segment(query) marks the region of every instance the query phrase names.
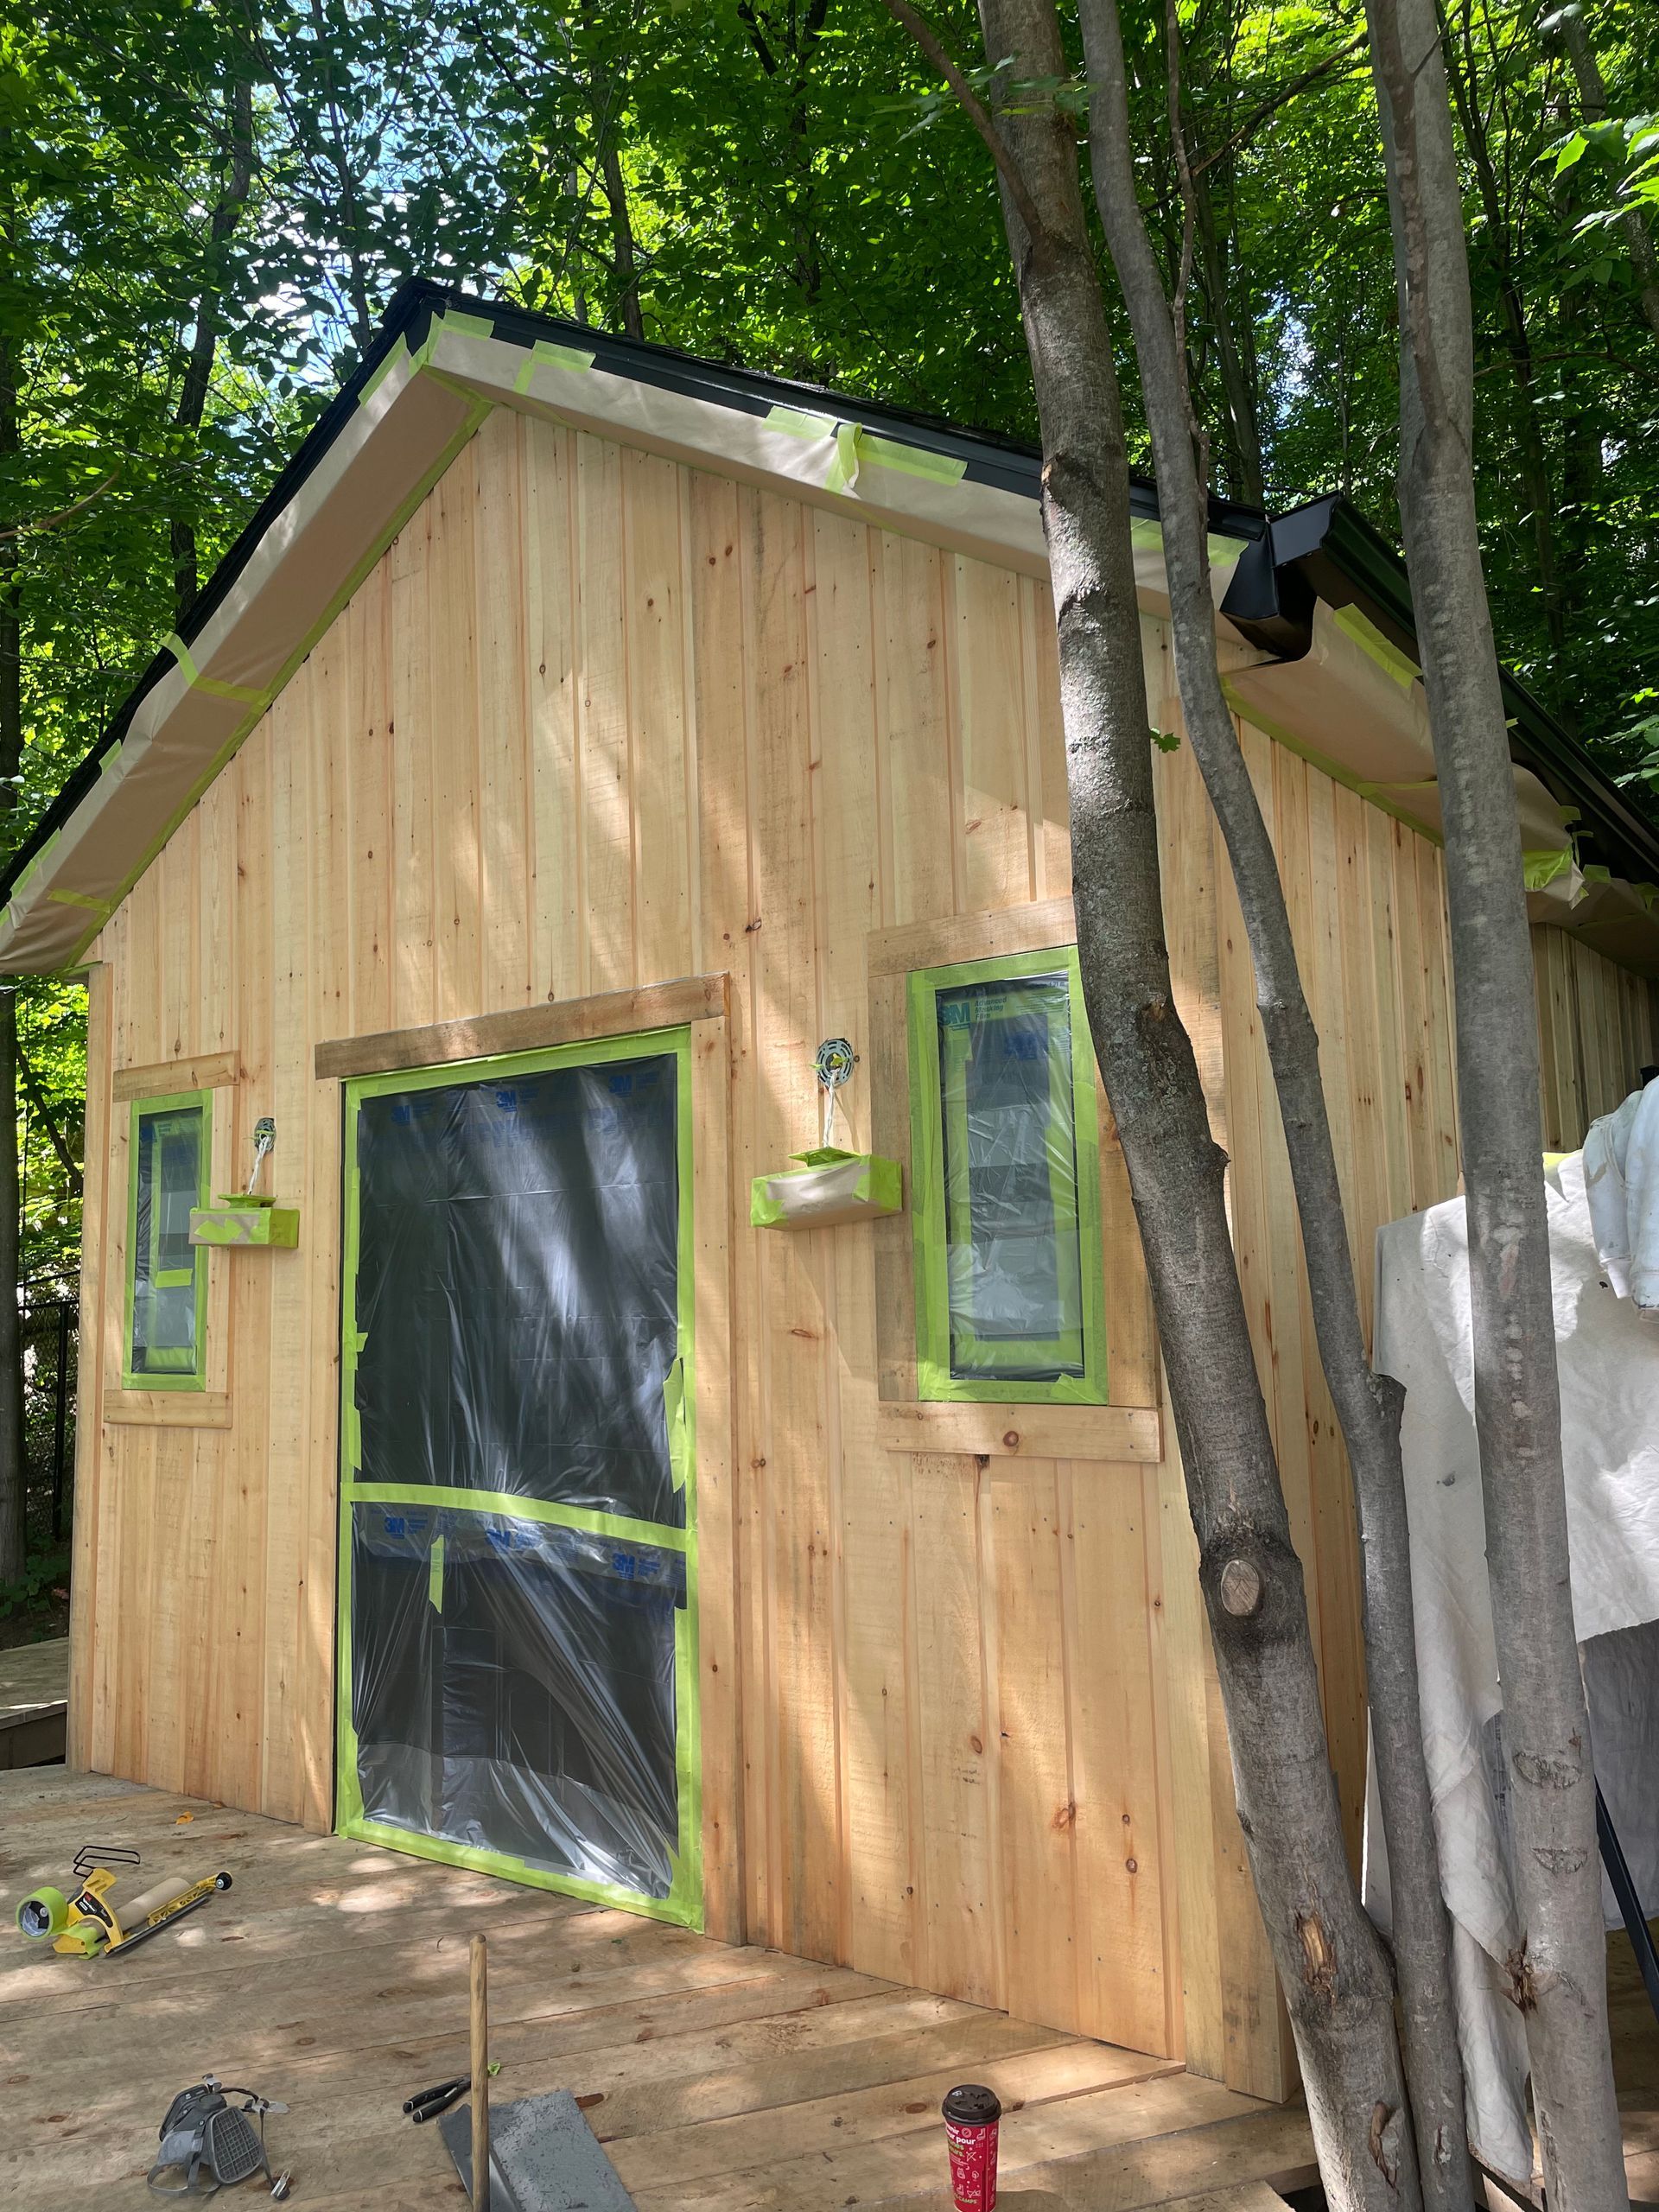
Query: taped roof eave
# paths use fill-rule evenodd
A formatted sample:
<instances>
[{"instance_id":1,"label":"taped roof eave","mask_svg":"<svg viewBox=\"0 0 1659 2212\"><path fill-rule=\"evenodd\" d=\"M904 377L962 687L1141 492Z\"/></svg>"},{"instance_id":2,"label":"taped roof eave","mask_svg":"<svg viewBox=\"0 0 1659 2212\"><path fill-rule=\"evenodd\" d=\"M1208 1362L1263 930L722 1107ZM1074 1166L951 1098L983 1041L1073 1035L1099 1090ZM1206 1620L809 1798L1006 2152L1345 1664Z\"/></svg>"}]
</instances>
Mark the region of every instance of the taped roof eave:
<instances>
[{"instance_id":1,"label":"taped roof eave","mask_svg":"<svg viewBox=\"0 0 1659 2212\"><path fill-rule=\"evenodd\" d=\"M364 363L337 396L210 581L184 630L160 650L108 731L77 768L0 884L0 973L65 969L80 961L106 918L252 728L405 520L493 406L505 404L756 482L781 485L817 505L853 505L863 519L1035 575L1046 574L1039 512L1039 456L1032 449L894 409L719 365L416 282L398 294ZM1268 524L1260 512L1212 500L1211 523L1217 599L1282 677L1309 651L1319 608L1354 606L1414 656L1408 595L1398 556L1341 500L1325 500ZM1659 841L1542 710L1513 686L1528 713L1517 718L1517 754L1579 807L1615 873L1659 880ZM1166 612L1154 488L1134 485L1137 581L1144 612ZM1291 708L1299 750L1316 753L1319 684L1269 685Z\"/></svg>"},{"instance_id":2,"label":"taped roof eave","mask_svg":"<svg viewBox=\"0 0 1659 2212\"><path fill-rule=\"evenodd\" d=\"M820 505L855 507L861 518L1034 574L1045 573L1036 455L999 440L976 437L892 410L727 368L419 284L405 288L372 350L217 570L180 636L168 639L105 736L75 770L0 886L0 972L60 971L81 961L107 918L245 738L418 503L493 405L508 404L793 493ZM1135 486L1138 571L1147 605L1160 606L1163 583L1151 486ZM1211 519L1218 591L1224 590L1236 556L1264 518L1216 501Z\"/></svg>"}]
</instances>

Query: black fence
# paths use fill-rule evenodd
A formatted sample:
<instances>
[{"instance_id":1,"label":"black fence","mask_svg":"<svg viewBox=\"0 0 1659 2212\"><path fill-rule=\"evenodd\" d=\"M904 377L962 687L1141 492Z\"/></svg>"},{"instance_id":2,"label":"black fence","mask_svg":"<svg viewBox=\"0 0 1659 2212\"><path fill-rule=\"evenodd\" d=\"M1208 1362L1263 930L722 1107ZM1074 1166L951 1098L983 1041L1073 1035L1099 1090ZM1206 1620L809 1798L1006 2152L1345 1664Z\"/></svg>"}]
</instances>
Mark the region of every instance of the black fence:
<instances>
[{"instance_id":1,"label":"black fence","mask_svg":"<svg viewBox=\"0 0 1659 2212\"><path fill-rule=\"evenodd\" d=\"M24 1440L27 1548L32 1553L54 1549L67 1538L72 1522L79 1313L75 1301L66 1300L33 1302L22 1312L22 1335L24 1382Z\"/></svg>"}]
</instances>

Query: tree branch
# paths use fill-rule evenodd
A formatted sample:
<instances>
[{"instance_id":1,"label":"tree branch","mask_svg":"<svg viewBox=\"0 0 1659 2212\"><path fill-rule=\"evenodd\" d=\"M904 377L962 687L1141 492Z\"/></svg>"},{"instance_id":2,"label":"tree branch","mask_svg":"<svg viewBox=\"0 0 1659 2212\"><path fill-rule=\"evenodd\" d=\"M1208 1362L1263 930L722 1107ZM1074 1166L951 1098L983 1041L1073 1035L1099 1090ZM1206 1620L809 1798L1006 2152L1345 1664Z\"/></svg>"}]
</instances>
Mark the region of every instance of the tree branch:
<instances>
[{"instance_id":1,"label":"tree branch","mask_svg":"<svg viewBox=\"0 0 1659 2212\"><path fill-rule=\"evenodd\" d=\"M63 508L44 516L0 527L0 539L10 539L57 527L88 508L112 486L122 472L118 466L112 469L85 495Z\"/></svg>"},{"instance_id":2,"label":"tree branch","mask_svg":"<svg viewBox=\"0 0 1659 2212\"><path fill-rule=\"evenodd\" d=\"M1347 43L1277 89L1254 110L1221 146L1193 165L1195 175L1236 150L1266 121L1294 96L1306 89L1365 47L1369 34L1363 30Z\"/></svg>"},{"instance_id":3,"label":"tree branch","mask_svg":"<svg viewBox=\"0 0 1659 2212\"><path fill-rule=\"evenodd\" d=\"M911 35L919 48L942 75L994 158L1027 238L1033 245L1046 235L1046 228L1020 168L998 131L995 119L969 84L966 75L925 18L906 0L882 0L888 12Z\"/></svg>"},{"instance_id":4,"label":"tree branch","mask_svg":"<svg viewBox=\"0 0 1659 2212\"><path fill-rule=\"evenodd\" d=\"M17 1046L17 1066L29 1102L45 1126L52 1147L64 1169L70 1196L79 1198L83 1186L82 1169L74 1159L22 1048L21 1037Z\"/></svg>"}]
</instances>

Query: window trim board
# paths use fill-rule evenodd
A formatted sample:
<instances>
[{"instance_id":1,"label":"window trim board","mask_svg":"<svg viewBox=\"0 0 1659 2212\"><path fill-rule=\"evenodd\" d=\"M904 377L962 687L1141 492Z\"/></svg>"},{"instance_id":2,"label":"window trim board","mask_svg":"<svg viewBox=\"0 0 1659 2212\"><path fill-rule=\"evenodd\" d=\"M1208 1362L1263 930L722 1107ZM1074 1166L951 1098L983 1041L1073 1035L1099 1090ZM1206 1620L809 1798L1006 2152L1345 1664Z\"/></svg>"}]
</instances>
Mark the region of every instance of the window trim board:
<instances>
[{"instance_id":1,"label":"window trim board","mask_svg":"<svg viewBox=\"0 0 1659 2212\"><path fill-rule=\"evenodd\" d=\"M128 1127L128 1179L120 1386L125 1391L203 1392L207 1387L208 1268L207 1251L197 1248L193 1263L195 1313L195 1359L189 1372L134 1368L134 1333L137 1314L137 1233L138 1191L141 1170L140 1129L143 1117L194 1108L200 1116L197 1204L210 1204L214 1131L213 1092L209 1088L135 1097L130 1103Z\"/></svg>"},{"instance_id":2,"label":"window trim board","mask_svg":"<svg viewBox=\"0 0 1659 2212\"><path fill-rule=\"evenodd\" d=\"M915 1390L918 1402L1104 1405L1111 1402L1103 1294L1104 1238L1098 1157L1100 1127L1095 1071L1076 947L1072 944L1043 947L913 969L906 979L913 1260ZM1058 972L1067 976L1070 1017L1071 1073L1084 1375L1032 1381L1002 1376L961 1376L951 1373L944 1172L944 1119L938 1071L937 998L939 991L986 982L1015 982Z\"/></svg>"}]
</instances>

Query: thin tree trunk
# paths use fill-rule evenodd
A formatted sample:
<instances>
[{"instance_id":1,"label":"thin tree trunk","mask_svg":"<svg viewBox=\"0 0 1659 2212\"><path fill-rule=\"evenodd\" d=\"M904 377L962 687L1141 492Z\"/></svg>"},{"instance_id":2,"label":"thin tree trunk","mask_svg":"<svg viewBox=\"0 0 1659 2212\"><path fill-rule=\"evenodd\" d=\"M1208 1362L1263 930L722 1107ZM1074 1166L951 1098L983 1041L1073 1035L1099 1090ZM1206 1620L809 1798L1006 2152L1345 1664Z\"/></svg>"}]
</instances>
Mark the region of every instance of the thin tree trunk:
<instances>
[{"instance_id":1,"label":"thin tree trunk","mask_svg":"<svg viewBox=\"0 0 1659 2212\"><path fill-rule=\"evenodd\" d=\"M360 353L366 353L372 338L372 320L363 260L364 226L359 198L359 182L353 168L335 86L331 35L323 0L312 0L311 11L317 50L321 61L328 129L327 149L339 188L340 243L345 252L353 332Z\"/></svg>"},{"instance_id":2,"label":"thin tree trunk","mask_svg":"<svg viewBox=\"0 0 1659 2212\"><path fill-rule=\"evenodd\" d=\"M1586 125L1605 121L1609 106L1605 80L1580 5L1554 10L1548 19L1548 31L1561 38L1580 93L1580 115ZM1659 337L1659 257L1643 210L1633 206L1624 212L1621 221L1642 313L1651 332Z\"/></svg>"},{"instance_id":3,"label":"thin tree trunk","mask_svg":"<svg viewBox=\"0 0 1659 2212\"><path fill-rule=\"evenodd\" d=\"M644 336L632 227L626 184L619 154L613 142L607 136L601 156L601 169L609 210L613 239L613 263L619 290L620 307L626 334L638 340Z\"/></svg>"},{"instance_id":4,"label":"thin tree trunk","mask_svg":"<svg viewBox=\"0 0 1659 2212\"><path fill-rule=\"evenodd\" d=\"M24 1572L26 1546L26 1499L20 1310L21 1206L17 1133L16 1028L15 989L0 989L0 1585L17 1582ZM21 541L15 537L0 540L0 849L8 845L22 745ZM0 467L21 451L16 361L9 336L0 330ZM9 272L15 258L12 210L9 206L0 238L0 267ZM0 133L0 154L10 134Z\"/></svg>"},{"instance_id":5,"label":"thin tree trunk","mask_svg":"<svg viewBox=\"0 0 1659 2212\"><path fill-rule=\"evenodd\" d=\"M1610 2212L1628 2203L1609 2046L1592 1770L1572 1605L1545 1192L1534 977L1509 741L1478 544L1472 461L1473 324L1455 150L1433 0L1367 0L1394 229L1401 325L1401 504L1443 814L1455 999L1461 1133L1468 1215L1475 1382L1488 1560L1510 1775L1515 1886L1523 1940L1508 1966L1511 1995L1524 2013L1550 2212Z\"/></svg>"},{"instance_id":6,"label":"thin tree trunk","mask_svg":"<svg viewBox=\"0 0 1659 2212\"><path fill-rule=\"evenodd\" d=\"M1478 73L1470 39L1467 8L1462 19L1466 73L1453 52L1448 52L1448 77L1485 217L1488 246L1492 256L1505 343L1515 376L1517 404L1515 422L1523 493L1533 536L1536 569L1548 644L1557 656L1566 645L1567 627L1554 522L1555 501L1539 415L1536 366L1520 281L1516 271L1511 232L1478 101ZM1450 25L1445 37L1451 47Z\"/></svg>"},{"instance_id":7,"label":"thin tree trunk","mask_svg":"<svg viewBox=\"0 0 1659 2212\"><path fill-rule=\"evenodd\" d=\"M1246 360L1242 327L1249 313L1248 301L1235 321L1234 290L1206 174L1194 173L1198 270L1205 296L1216 332L1217 355L1229 427L1229 441L1233 463L1231 490L1242 502L1258 508L1265 505L1265 481L1253 364Z\"/></svg>"},{"instance_id":8,"label":"thin tree trunk","mask_svg":"<svg viewBox=\"0 0 1659 2212\"><path fill-rule=\"evenodd\" d=\"M44 1125L52 1148L64 1171L67 1189L71 1198L79 1198L83 1188L83 1172L29 1064L20 1037L15 1051L19 1079L32 1109Z\"/></svg>"},{"instance_id":9,"label":"thin tree trunk","mask_svg":"<svg viewBox=\"0 0 1659 2212\"><path fill-rule=\"evenodd\" d=\"M1306 1599L1250 1341L1224 1199L1224 1156L1213 1141L1196 1058L1173 1002L1164 934L1143 666L1131 542L1127 455L1102 291L1084 216L1075 131L1050 105L984 125L995 148L1042 433L1045 523L1058 637L1080 963L1094 1046L1122 1141L1147 1263L1200 1551L1200 1571L1230 1730L1240 1810L1270 1939L1293 2012L1324 2177L1333 2212L1402 2212L1421 2205L1386 1957L1354 1894L1329 1761ZM1067 73L1052 0L980 0L985 52L994 64L1010 57L1016 79L1056 79ZM939 48L905 0L887 3L937 60ZM958 70L952 88L983 116Z\"/></svg>"},{"instance_id":10,"label":"thin tree trunk","mask_svg":"<svg viewBox=\"0 0 1659 2212\"><path fill-rule=\"evenodd\" d=\"M1186 729L1225 840L1255 966L1257 999L1287 1140L1319 1352L1352 1469L1364 1568L1364 1618L1373 1733L1389 1857L1406 2069L1420 2155L1423 2203L1436 2212L1467 2212L1471 2198L1462 2076L1449 1984L1449 1946L1421 1732L1400 1428L1403 1391L1372 1370L1366 1352L1314 1028L1301 981L1278 863L1221 683L1207 549L1207 490L1195 457L1196 433L1173 313L1141 213L1135 184L1123 53L1116 0L1081 0L1080 15L1090 93L1090 157L1097 207L1127 303L1154 454L1175 662Z\"/></svg>"},{"instance_id":11,"label":"thin tree trunk","mask_svg":"<svg viewBox=\"0 0 1659 2212\"><path fill-rule=\"evenodd\" d=\"M215 356L225 276L224 248L235 229L251 190L252 172L252 118L251 82L244 67L228 89L226 104L225 150L226 167L225 181L211 214L203 288L195 305L193 339L174 416L175 429L194 441L203 420ZM193 512L180 509L169 519L176 622L182 623L200 593L198 541Z\"/></svg>"}]
</instances>

